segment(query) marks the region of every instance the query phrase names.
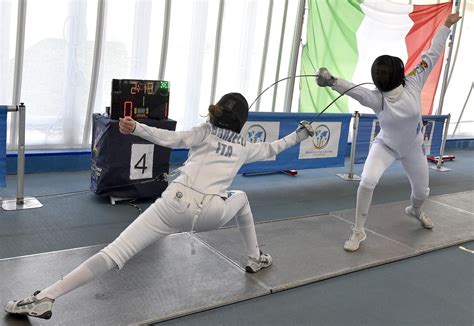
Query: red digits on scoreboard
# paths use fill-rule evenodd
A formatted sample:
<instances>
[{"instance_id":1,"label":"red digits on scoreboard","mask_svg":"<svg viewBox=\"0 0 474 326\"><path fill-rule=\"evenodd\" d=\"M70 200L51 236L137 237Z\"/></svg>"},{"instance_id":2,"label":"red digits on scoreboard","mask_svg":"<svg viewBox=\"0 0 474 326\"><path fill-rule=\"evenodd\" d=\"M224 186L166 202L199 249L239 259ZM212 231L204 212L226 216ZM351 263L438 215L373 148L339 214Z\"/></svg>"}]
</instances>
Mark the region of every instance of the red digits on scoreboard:
<instances>
[{"instance_id":1,"label":"red digits on scoreboard","mask_svg":"<svg viewBox=\"0 0 474 326\"><path fill-rule=\"evenodd\" d=\"M131 101L125 101L124 104L123 113L124 117L128 117L127 116L131 117L133 112L133 102Z\"/></svg>"}]
</instances>

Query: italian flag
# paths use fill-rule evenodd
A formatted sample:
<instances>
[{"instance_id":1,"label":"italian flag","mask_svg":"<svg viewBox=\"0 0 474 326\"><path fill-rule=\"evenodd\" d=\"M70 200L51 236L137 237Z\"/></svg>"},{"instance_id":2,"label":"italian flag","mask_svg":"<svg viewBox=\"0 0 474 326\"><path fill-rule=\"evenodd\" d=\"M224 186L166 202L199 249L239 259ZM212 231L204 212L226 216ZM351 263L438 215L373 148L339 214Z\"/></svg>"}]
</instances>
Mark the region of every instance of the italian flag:
<instances>
[{"instance_id":1,"label":"italian flag","mask_svg":"<svg viewBox=\"0 0 474 326\"><path fill-rule=\"evenodd\" d=\"M387 0L309 0L307 42L303 48L301 64L301 74L314 74L319 67L326 67L334 76L343 78L357 84L365 82L372 82L370 71L373 60L380 55L387 54L400 57L405 63L406 75L421 61L421 54L428 49L434 36L452 10L452 1L441 2L430 0L419 1L413 0L410 5ZM317 86L313 77L300 79L300 112L320 112L339 94L327 87L322 88ZM424 86L421 96L423 114L431 114L444 60L442 55ZM344 95L325 112L344 113L356 111L364 112L372 111ZM375 88L375 85L365 85L361 87Z\"/></svg>"}]
</instances>

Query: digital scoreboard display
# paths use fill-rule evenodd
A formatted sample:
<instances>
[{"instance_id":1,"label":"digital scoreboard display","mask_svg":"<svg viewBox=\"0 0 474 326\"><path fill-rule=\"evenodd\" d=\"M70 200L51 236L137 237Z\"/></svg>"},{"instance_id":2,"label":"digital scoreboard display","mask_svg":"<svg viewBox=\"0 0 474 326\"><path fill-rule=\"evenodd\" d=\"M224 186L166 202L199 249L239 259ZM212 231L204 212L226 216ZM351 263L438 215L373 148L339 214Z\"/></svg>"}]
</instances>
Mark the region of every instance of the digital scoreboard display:
<instances>
[{"instance_id":1,"label":"digital scoreboard display","mask_svg":"<svg viewBox=\"0 0 474 326\"><path fill-rule=\"evenodd\" d=\"M168 119L169 89L169 81L147 80L119 79L112 79L112 97L110 115L111 119L115 119L122 118L126 116L130 116L134 119L143 119L147 118L158 119Z\"/></svg>"}]
</instances>

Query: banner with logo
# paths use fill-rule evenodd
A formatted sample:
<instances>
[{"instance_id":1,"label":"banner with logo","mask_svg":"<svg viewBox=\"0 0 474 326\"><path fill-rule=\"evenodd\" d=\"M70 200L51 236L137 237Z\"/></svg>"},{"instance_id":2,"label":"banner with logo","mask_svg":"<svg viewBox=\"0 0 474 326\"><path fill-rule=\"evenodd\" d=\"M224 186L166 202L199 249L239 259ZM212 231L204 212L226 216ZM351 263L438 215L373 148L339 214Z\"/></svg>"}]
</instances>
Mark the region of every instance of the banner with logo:
<instances>
[{"instance_id":1,"label":"banner with logo","mask_svg":"<svg viewBox=\"0 0 474 326\"><path fill-rule=\"evenodd\" d=\"M333 158L338 156L339 143L341 131L341 122L312 122L312 126L315 133L314 137L306 139L300 144L299 159L324 158Z\"/></svg>"},{"instance_id":2,"label":"banner with logo","mask_svg":"<svg viewBox=\"0 0 474 326\"><path fill-rule=\"evenodd\" d=\"M271 142L279 139L280 121L249 121L243 126L241 134L246 135L247 142L255 143L266 142ZM267 160L272 161L276 160L276 156Z\"/></svg>"},{"instance_id":3,"label":"banner with logo","mask_svg":"<svg viewBox=\"0 0 474 326\"><path fill-rule=\"evenodd\" d=\"M247 173L270 172L282 171L294 169L305 169L340 166L344 166L349 126L351 118L351 114L323 114L316 121L312 122L312 126L315 131L315 135L277 155L269 160L246 164L241 169L238 173ZM244 126L241 133L246 136L248 142L271 142L279 139L295 131L301 120L311 121L317 116L313 113L282 113L250 112L248 120Z\"/></svg>"},{"instance_id":4,"label":"banner with logo","mask_svg":"<svg viewBox=\"0 0 474 326\"><path fill-rule=\"evenodd\" d=\"M8 109L7 106L0 106L0 187L5 187L6 185L5 177L6 173L6 133L7 113Z\"/></svg>"},{"instance_id":5,"label":"banner with logo","mask_svg":"<svg viewBox=\"0 0 474 326\"><path fill-rule=\"evenodd\" d=\"M357 132L357 137L355 159L355 163L363 163L367 157L371 144L380 131L380 125L375 114L362 114L359 119L359 124ZM425 150L425 155L439 155L440 153L442 141L445 122L448 116L446 115L423 115L422 118L423 124L422 128Z\"/></svg>"}]
</instances>

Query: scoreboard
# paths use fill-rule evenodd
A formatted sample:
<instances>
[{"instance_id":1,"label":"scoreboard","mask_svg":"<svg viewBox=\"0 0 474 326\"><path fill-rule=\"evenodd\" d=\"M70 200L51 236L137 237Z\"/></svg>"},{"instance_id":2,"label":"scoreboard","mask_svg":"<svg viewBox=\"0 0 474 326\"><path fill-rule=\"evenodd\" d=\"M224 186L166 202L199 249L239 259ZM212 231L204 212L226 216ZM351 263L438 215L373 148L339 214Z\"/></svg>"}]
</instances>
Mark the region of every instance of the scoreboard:
<instances>
[{"instance_id":1,"label":"scoreboard","mask_svg":"<svg viewBox=\"0 0 474 326\"><path fill-rule=\"evenodd\" d=\"M119 79L112 79L112 97L110 115L110 119L117 119L129 116L135 119L168 119L169 89L169 81L147 80Z\"/></svg>"}]
</instances>

